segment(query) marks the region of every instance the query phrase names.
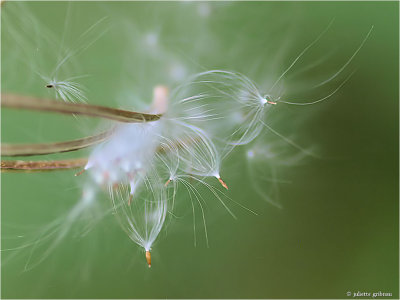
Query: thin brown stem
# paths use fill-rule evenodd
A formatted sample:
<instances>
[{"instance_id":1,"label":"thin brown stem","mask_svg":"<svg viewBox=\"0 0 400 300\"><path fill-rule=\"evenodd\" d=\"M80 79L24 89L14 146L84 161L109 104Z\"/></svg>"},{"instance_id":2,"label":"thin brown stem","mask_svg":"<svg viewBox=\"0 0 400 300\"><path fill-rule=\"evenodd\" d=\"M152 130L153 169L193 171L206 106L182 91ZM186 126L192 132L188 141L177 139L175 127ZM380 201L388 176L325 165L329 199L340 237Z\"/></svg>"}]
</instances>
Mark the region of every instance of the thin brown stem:
<instances>
[{"instance_id":1,"label":"thin brown stem","mask_svg":"<svg viewBox=\"0 0 400 300\"><path fill-rule=\"evenodd\" d=\"M79 139L69 141L52 143L30 144L1 144L1 156L26 156L41 155L58 153L74 151L89 147L102 142L109 138L114 131L115 130L109 130L93 136L86 137Z\"/></svg>"},{"instance_id":2,"label":"thin brown stem","mask_svg":"<svg viewBox=\"0 0 400 300\"><path fill-rule=\"evenodd\" d=\"M27 172L48 171L52 171L81 168L85 166L87 162L87 158L77 158L79 159L74 159L51 161L1 161L1 172Z\"/></svg>"},{"instance_id":3,"label":"thin brown stem","mask_svg":"<svg viewBox=\"0 0 400 300\"><path fill-rule=\"evenodd\" d=\"M108 119L121 122L133 123L154 121L158 120L161 116L160 114L149 114L123 110L102 106L79 103L72 103L32 97L6 93L1 95L1 105L2 107L50 112L54 112L66 114L83 115Z\"/></svg>"}]
</instances>

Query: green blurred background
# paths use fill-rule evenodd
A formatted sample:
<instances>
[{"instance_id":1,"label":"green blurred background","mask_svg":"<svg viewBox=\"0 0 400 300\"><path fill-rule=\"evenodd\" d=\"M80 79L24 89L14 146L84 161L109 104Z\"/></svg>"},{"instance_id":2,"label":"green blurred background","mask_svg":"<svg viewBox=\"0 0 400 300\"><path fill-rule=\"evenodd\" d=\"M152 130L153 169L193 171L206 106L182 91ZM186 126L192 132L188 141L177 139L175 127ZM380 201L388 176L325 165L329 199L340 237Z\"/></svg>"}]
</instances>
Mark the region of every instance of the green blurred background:
<instances>
[{"instance_id":1,"label":"green blurred background","mask_svg":"<svg viewBox=\"0 0 400 300\"><path fill-rule=\"evenodd\" d=\"M229 203L238 218L234 219L208 194L206 211L209 245L207 249L200 220L196 230L197 246L193 241L193 218L186 196L181 192L180 216L171 220L153 247L153 267L148 269L141 249L130 241L111 214L107 214L92 230L83 236L79 233L85 222L78 223L40 264L35 264L60 235L64 226L39 244L32 243L44 227L65 215L79 199L83 178L76 179L73 171L27 174L1 173L2 255L1 298L347 298L346 292L385 292L399 298L398 116L399 62L398 2L177 2L5 2L2 8L2 91L55 98L53 92L43 87L45 83L37 73L49 75L67 48L76 53L60 70L60 78L90 74L79 81L87 88L88 102L140 110L151 97L152 88L159 83L175 86L189 75L209 69L227 69L245 73L263 89L267 89L302 51L334 20L330 28L288 75L284 83L286 100L316 99L328 94L354 70L354 75L330 101L307 107L276 107L271 118L273 128L303 146L317 145L322 159L308 158L303 163L283 168L279 174L291 183L279 185L280 209L263 201L244 172L245 158L240 150L221 167L224 178L230 185L229 196L259 214L253 215L236 205ZM77 138L100 127L98 120L2 109L1 133L3 142L42 142ZM356 57L338 77L322 87L313 88L341 68L361 43L373 24L371 36ZM108 17L83 39L78 37L102 17ZM84 152L50 156L44 159L77 157ZM101 209L107 209L109 203L106 197L100 197ZM267 182L262 187L267 194L272 185ZM197 220L202 217L197 207Z\"/></svg>"}]
</instances>

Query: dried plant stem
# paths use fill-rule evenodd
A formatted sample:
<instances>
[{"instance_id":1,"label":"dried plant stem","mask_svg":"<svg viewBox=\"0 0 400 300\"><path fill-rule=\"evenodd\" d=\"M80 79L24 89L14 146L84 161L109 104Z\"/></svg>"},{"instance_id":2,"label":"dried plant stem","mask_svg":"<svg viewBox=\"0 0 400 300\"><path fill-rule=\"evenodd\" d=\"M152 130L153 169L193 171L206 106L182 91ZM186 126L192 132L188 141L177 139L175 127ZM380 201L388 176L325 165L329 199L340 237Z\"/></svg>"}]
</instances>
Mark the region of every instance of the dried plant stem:
<instances>
[{"instance_id":1,"label":"dried plant stem","mask_svg":"<svg viewBox=\"0 0 400 300\"><path fill-rule=\"evenodd\" d=\"M77 150L99 143L107 139L114 132L115 128L111 130L106 131L97 135L76 140L64 142L43 144L31 144L17 145L3 144L1 149L2 151L2 156L26 156L46 154L52 154L61 152L65 152ZM1 172L7 172L13 171L26 172L53 171L59 170L80 168L85 166L88 160L87 158L79 158L81 159L76 159L53 161L25 161L19 160L13 161L9 160L1 161ZM168 150L159 146L156 153L165 154ZM173 147L181 148L183 144L179 143ZM84 170L81 172L75 175L80 175ZM168 185L169 181L165 184Z\"/></svg>"},{"instance_id":2,"label":"dried plant stem","mask_svg":"<svg viewBox=\"0 0 400 300\"><path fill-rule=\"evenodd\" d=\"M26 172L47 171L53 171L69 169L74 169L81 168L85 166L87 162L87 158L77 158L79 159L74 159L51 161L1 161L1 172Z\"/></svg>"},{"instance_id":3,"label":"dried plant stem","mask_svg":"<svg viewBox=\"0 0 400 300\"><path fill-rule=\"evenodd\" d=\"M109 137L110 137L114 130L109 130L93 136L86 137L79 139L69 141L52 143L30 144L1 144L1 156L26 156L41 155L58 153L65 152L75 151L81 149L100 143L104 141Z\"/></svg>"},{"instance_id":4,"label":"dried plant stem","mask_svg":"<svg viewBox=\"0 0 400 300\"><path fill-rule=\"evenodd\" d=\"M54 112L66 114L83 115L107 119L122 122L133 123L155 121L159 119L162 115L156 114L156 115L123 110L108 107L78 103L70 103L45 99L13 94L1 94L1 106L4 107L18 109L23 109L41 111Z\"/></svg>"}]
</instances>

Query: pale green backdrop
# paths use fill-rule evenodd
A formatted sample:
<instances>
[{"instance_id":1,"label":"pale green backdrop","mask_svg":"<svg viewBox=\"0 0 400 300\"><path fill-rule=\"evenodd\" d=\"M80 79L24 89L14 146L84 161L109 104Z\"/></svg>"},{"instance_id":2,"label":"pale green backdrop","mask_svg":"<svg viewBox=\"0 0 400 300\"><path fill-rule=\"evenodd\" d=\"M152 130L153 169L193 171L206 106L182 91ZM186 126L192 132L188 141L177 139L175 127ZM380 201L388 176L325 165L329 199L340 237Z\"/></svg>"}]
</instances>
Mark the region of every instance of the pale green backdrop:
<instances>
[{"instance_id":1,"label":"pale green backdrop","mask_svg":"<svg viewBox=\"0 0 400 300\"><path fill-rule=\"evenodd\" d=\"M79 198L84 177L76 178L73 171L27 174L1 173L2 249L23 248L2 252L1 298L347 298L346 292L387 292L398 298L399 267L398 186L398 119L399 61L398 2L116 2L5 2L2 7L2 91L50 97L54 96L35 72L50 74L63 48L81 49L79 35L100 19L107 17L89 40L104 32L94 44L76 55L62 72L67 76L90 74L80 81L87 87L88 102L140 110L137 100L148 101L153 85L161 83L173 86L192 73L210 69L227 69L243 72L264 89L334 20L329 30L299 63L297 71L310 66L309 70L286 80L288 95L301 100L326 95L356 69L354 75L332 99L318 106L277 108L275 129L304 146L317 145L322 158L308 158L302 164L283 168L281 177L291 183L279 184L280 209L263 201L244 172L244 157L241 150L223 165L222 174L230 185L229 196L257 212L256 216L230 203L238 218L234 219L210 196L206 196L209 205L206 209L209 244L207 249L201 220L197 222L197 246L193 241L193 218L184 194L179 218L171 220L153 247L153 267L148 269L141 249L131 242L110 213L84 236L76 233L85 225L79 223L41 263L34 265L60 235L65 226L39 244L29 244L44 227L68 212ZM2 109L2 142L53 141L81 137L97 128L97 121L56 115ZM363 48L338 78L314 93L314 85L341 68L361 43L373 24L374 28ZM153 53L141 43L154 44L154 36L162 51ZM44 158L78 157L77 152ZM99 197L105 210L109 204L107 197ZM272 183L266 182L262 189L269 191Z\"/></svg>"}]
</instances>

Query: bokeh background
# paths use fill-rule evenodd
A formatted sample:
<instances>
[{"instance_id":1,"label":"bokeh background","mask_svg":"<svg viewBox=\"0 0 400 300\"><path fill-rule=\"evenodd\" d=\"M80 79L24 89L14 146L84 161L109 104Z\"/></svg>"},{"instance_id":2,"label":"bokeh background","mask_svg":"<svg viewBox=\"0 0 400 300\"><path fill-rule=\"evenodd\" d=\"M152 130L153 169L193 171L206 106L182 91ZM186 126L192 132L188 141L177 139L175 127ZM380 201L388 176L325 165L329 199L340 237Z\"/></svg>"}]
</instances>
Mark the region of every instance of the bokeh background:
<instances>
[{"instance_id":1,"label":"bokeh background","mask_svg":"<svg viewBox=\"0 0 400 300\"><path fill-rule=\"evenodd\" d=\"M74 54L59 70L59 78L88 75L79 79L90 103L140 110L147 106L154 86L160 83L175 87L190 75L204 70L219 69L236 70L246 75L265 91L304 49L334 20L328 30L285 77L282 87L283 99L294 102L312 100L327 95L352 73L356 71L346 84L328 101L312 106L277 106L271 114L271 126L303 147L317 149L319 157L307 157L299 163L278 168L280 180L266 181L255 189L254 178L247 175L246 148L238 151L223 164L222 175L230 185L229 197L258 213L252 214L231 202L230 206L237 216L236 220L204 190L209 248L205 241L200 211L197 206L196 246L194 246L193 218L187 196L181 190L179 210L164 229L153 248L153 267L148 269L141 249L131 242L110 212L87 231L85 226L93 220L90 216L73 224L62 221L80 198L83 177L76 178L73 171L45 173L1 173L1 219L2 249L1 298L347 298L346 292L384 292L399 297L398 117L399 63L398 2L49 2L5 2L2 7L1 91L55 98L54 90L45 89L41 76L51 76L58 62L68 53ZM80 137L102 127L98 120L3 109L1 113L1 142L33 142L58 141ZM335 79L320 87L315 86L342 68L361 43L373 25L373 32L352 62ZM270 159L260 162L267 169L280 158L278 146ZM82 152L43 157L47 159L79 157L88 153ZM99 198L99 209L105 211L110 207L105 195ZM281 209L262 199L271 192ZM281 151L295 155L298 150L289 145ZM266 145L278 141L275 135L266 135Z\"/></svg>"}]
</instances>

